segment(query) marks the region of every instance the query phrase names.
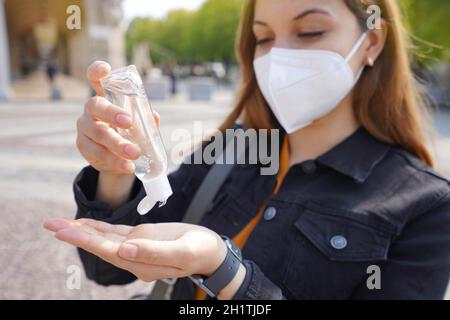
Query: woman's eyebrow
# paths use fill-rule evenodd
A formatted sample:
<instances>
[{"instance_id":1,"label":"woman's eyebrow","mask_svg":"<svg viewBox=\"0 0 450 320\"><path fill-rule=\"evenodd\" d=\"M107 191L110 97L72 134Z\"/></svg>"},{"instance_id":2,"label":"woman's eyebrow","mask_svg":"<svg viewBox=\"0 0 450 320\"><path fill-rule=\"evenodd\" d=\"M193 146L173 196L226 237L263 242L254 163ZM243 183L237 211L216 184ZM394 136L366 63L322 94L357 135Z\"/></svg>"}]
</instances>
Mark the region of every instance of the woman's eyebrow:
<instances>
[{"instance_id":1,"label":"woman's eyebrow","mask_svg":"<svg viewBox=\"0 0 450 320\"><path fill-rule=\"evenodd\" d=\"M322 9L317 8L313 8L305 11L299 14L295 17L294 16L293 21L295 21L305 17L306 16L312 14L322 14L330 16L330 14L326 11Z\"/></svg>"},{"instance_id":2,"label":"woman's eyebrow","mask_svg":"<svg viewBox=\"0 0 450 320\"><path fill-rule=\"evenodd\" d=\"M321 9L315 8L314 9L310 9L303 12L299 14L293 18L293 21L296 21L301 19L311 14L322 14L330 16L330 14L326 11ZM254 20L254 23L252 24L257 25L268 26L268 23L265 22L260 20Z\"/></svg>"},{"instance_id":3,"label":"woman's eyebrow","mask_svg":"<svg viewBox=\"0 0 450 320\"><path fill-rule=\"evenodd\" d=\"M265 22L258 20L254 20L253 25L256 25L267 26L269 25Z\"/></svg>"}]
</instances>

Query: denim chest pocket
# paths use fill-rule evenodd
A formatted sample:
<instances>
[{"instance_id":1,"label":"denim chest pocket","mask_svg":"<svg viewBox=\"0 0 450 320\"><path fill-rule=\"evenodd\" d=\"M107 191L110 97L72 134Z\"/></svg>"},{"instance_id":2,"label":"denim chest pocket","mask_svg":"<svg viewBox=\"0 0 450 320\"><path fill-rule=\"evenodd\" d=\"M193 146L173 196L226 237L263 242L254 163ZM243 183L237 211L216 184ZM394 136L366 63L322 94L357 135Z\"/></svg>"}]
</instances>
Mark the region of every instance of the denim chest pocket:
<instances>
[{"instance_id":1,"label":"denim chest pocket","mask_svg":"<svg viewBox=\"0 0 450 320\"><path fill-rule=\"evenodd\" d=\"M295 223L295 227L299 231L310 241L331 261L361 261L382 260L386 260L391 238L390 234L376 229L366 224L347 218L316 212L306 209L301 216Z\"/></svg>"},{"instance_id":2,"label":"denim chest pocket","mask_svg":"<svg viewBox=\"0 0 450 320\"><path fill-rule=\"evenodd\" d=\"M289 252L288 262L286 266L283 284L294 297L300 299L348 299L352 292L367 276L366 270L369 265L383 263L387 258L393 235L393 229L389 224L382 221L377 217L343 210L326 208L316 205L304 206L300 215L294 223L293 231L294 235Z\"/></svg>"}]
</instances>

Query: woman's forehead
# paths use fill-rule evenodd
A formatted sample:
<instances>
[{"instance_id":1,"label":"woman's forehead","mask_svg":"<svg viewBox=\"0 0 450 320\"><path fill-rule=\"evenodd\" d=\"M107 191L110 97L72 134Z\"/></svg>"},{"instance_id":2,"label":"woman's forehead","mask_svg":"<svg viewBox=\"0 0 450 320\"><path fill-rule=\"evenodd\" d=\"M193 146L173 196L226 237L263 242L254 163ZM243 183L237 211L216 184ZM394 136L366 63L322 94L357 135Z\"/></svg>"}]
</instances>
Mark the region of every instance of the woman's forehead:
<instances>
[{"instance_id":1,"label":"woman's forehead","mask_svg":"<svg viewBox=\"0 0 450 320\"><path fill-rule=\"evenodd\" d=\"M327 14L331 16L339 16L346 11L348 12L348 9L344 0L255 0L255 14L254 19L261 21L268 20L266 21L281 19L285 20L288 19L293 19L305 13L312 12Z\"/></svg>"}]
</instances>

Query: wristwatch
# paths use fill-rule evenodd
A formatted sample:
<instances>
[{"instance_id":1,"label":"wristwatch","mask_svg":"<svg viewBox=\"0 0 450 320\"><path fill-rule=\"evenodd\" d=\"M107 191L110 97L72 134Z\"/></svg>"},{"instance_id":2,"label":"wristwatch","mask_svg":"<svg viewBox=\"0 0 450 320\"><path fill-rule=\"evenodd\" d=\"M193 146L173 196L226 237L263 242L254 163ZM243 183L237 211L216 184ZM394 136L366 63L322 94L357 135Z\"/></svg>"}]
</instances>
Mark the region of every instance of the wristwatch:
<instances>
[{"instance_id":1,"label":"wristwatch","mask_svg":"<svg viewBox=\"0 0 450 320\"><path fill-rule=\"evenodd\" d=\"M210 277L206 277L199 275L193 275L189 277L194 283L207 293L210 297L215 298L223 288L225 288L233 279L237 273L241 264L242 260L242 255L240 249L235 245L232 242L229 238L225 236L221 236L228 248L227 253L225 259L219 267Z\"/></svg>"}]
</instances>

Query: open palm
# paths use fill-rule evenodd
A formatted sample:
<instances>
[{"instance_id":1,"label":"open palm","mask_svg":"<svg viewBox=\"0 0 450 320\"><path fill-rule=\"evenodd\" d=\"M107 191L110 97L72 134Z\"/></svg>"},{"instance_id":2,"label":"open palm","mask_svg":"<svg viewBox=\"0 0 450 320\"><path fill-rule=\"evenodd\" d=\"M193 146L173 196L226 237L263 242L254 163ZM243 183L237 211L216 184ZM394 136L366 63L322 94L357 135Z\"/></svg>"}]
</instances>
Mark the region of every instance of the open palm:
<instances>
[{"instance_id":1,"label":"open palm","mask_svg":"<svg viewBox=\"0 0 450 320\"><path fill-rule=\"evenodd\" d=\"M56 238L85 250L118 267L129 271L145 282L160 279L186 277L194 274L209 275L213 273L224 259L226 252L226 246L216 233L206 228L194 225L178 223L144 224L133 227L122 225L114 225L99 221L88 219L73 220L63 219L49 219L44 224L45 228L55 233Z\"/></svg>"}]
</instances>

